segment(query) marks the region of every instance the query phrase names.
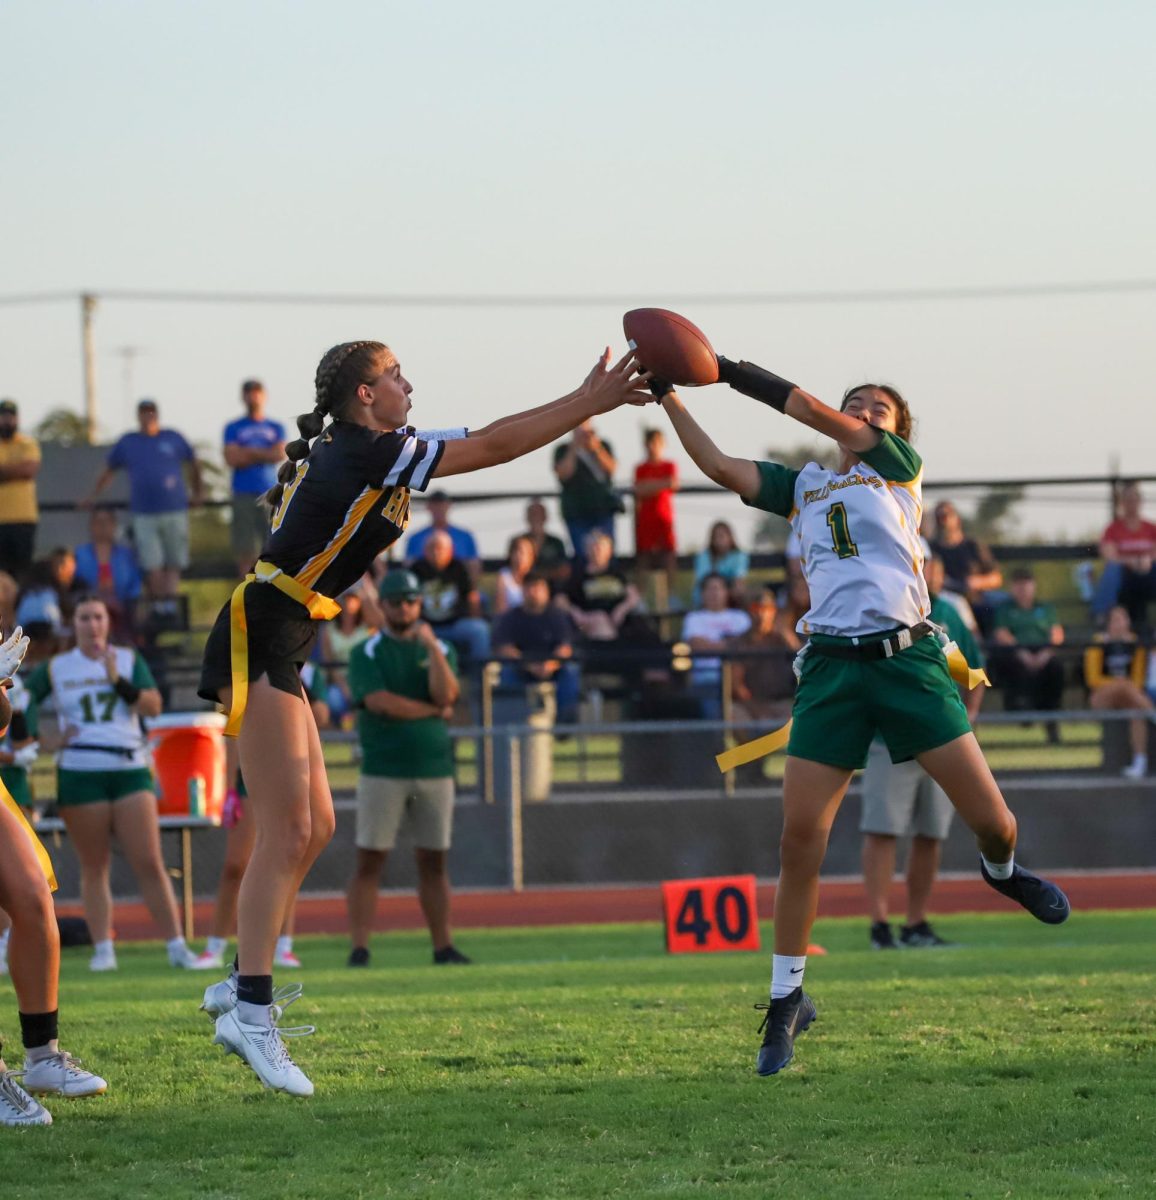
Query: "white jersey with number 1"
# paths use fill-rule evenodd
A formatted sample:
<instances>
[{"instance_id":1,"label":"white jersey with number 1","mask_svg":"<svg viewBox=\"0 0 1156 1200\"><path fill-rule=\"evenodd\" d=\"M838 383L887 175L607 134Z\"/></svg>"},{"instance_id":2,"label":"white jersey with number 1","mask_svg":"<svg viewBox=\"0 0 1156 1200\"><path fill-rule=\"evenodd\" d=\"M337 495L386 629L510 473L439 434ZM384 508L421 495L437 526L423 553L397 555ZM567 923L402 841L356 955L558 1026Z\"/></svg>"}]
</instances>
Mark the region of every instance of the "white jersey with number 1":
<instances>
[{"instance_id":1,"label":"white jersey with number 1","mask_svg":"<svg viewBox=\"0 0 1156 1200\"><path fill-rule=\"evenodd\" d=\"M802 544L802 568L810 591L811 607L797 625L798 633L856 637L916 624L926 619L931 606L922 572L923 554L919 531L922 517L922 462L912 447L902 439L885 431L879 444L843 475L812 462L798 472L775 463L757 462L761 478L760 493L748 504L787 517Z\"/></svg>"}]
</instances>

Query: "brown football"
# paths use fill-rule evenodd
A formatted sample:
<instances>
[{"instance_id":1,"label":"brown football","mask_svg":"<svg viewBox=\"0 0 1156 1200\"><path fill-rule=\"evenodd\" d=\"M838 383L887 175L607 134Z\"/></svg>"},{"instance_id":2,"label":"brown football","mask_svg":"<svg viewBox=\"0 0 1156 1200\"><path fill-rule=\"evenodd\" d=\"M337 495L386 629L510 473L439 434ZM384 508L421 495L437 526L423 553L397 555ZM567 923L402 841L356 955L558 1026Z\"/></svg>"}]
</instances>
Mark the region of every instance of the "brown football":
<instances>
[{"instance_id":1,"label":"brown football","mask_svg":"<svg viewBox=\"0 0 1156 1200\"><path fill-rule=\"evenodd\" d=\"M622 319L625 336L633 344L637 361L657 377L677 386L703 386L718 382L717 356L706 336L691 322L677 313L658 308L642 308L628 311Z\"/></svg>"}]
</instances>

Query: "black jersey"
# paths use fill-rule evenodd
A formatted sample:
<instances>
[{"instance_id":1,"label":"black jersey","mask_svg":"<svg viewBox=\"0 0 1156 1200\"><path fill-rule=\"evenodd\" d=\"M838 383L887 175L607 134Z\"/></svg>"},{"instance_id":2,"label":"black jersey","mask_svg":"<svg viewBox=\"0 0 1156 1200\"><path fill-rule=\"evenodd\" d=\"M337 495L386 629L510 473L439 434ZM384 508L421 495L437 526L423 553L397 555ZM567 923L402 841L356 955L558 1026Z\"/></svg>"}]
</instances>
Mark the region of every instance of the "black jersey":
<instances>
[{"instance_id":1,"label":"black jersey","mask_svg":"<svg viewBox=\"0 0 1156 1200\"><path fill-rule=\"evenodd\" d=\"M298 464L295 477L286 485L261 558L325 596L336 597L356 583L377 555L401 536L409 521L411 490L425 491L444 451L444 442L416 437L409 430L381 433L356 424L335 420L316 441L308 458Z\"/></svg>"}]
</instances>

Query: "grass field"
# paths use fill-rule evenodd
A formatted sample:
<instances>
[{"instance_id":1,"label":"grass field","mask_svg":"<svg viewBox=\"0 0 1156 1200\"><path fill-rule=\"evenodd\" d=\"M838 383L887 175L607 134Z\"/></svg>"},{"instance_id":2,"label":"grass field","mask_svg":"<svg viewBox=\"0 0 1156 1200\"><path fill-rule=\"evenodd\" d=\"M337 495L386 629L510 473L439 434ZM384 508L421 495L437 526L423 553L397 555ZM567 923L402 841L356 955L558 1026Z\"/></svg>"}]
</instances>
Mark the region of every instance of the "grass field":
<instances>
[{"instance_id":1,"label":"grass field","mask_svg":"<svg viewBox=\"0 0 1156 1200\"><path fill-rule=\"evenodd\" d=\"M306 991L285 1022L316 1021L319 1033L292 1045L319 1089L308 1102L264 1092L245 1066L210 1045L211 1025L196 1009L205 978L171 972L156 947L125 946L117 976L90 976L84 952L69 952L64 969L65 1044L111 1081L105 1098L55 1104L52 1130L0 1131L0 1189L5 1197L262 1197L765 1197L1107 1197L1156 1195L1156 964L1152 913L1077 914L1063 929L1047 929L1018 914L943 918L940 929L963 945L943 951L870 952L863 921L825 921L815 929L830 956L811 959L806 981L819 1006L819 1022L799 1040L796 1062L775 1079L753 1074L757 1001L765 999L768 962L762 953L666 957L657 925L468 932L458 942L478 960L472 968L433 968L422 936L379 937L371 970L350 972L337 939L301 939ZM0 1017L11 1040L16 1022L11 990L0 981Z\"/></svg>"}]
</instances>

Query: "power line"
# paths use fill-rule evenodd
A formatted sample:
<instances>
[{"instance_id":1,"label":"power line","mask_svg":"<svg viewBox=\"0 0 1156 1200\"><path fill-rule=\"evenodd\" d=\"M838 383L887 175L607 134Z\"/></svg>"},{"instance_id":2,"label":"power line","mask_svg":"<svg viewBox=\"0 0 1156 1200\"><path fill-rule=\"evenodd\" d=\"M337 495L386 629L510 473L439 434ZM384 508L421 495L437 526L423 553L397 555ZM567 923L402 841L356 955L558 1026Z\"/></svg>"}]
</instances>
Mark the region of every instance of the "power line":
<instances>
[{"instance_id":1,"label":"power line","mask_svg":"<svg viewBox=\"0 0 1156 1200\"><path fill-rule=\"evenodd\" d=\"M613 294L533 294L401 293L389 294L224 292L151 289L112 289L100 291L35 293L0 297L0 307L78 300L84 294L103 302L150 303L441 308L540 308L627 307L648 300L683 306L763 306L829 304L914 303L1156 293L1156 279L1135 279L996 285L735 293Z\"/></svg>"}]
</instances>

